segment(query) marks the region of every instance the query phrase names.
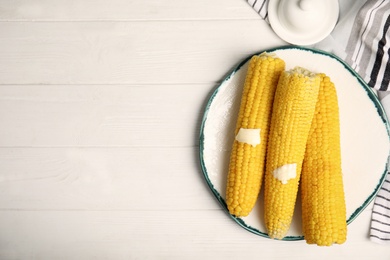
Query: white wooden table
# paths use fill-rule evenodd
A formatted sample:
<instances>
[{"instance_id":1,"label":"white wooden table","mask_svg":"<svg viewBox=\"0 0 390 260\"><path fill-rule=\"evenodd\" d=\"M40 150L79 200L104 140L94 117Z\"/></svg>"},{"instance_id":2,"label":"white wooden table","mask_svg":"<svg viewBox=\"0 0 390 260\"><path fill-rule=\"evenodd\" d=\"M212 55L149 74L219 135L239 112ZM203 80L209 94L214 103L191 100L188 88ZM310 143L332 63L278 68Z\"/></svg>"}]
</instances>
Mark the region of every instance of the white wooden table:
<instances>
[{"instance_id":1,"label":"white wooden table","mask_svg":"<svg viewBox=\"0 0 390 260\"><path fill-rule=\"evenodd\" d=\"M249 233L232 221L222 210L203 179L198 159L198 134L204 106L210 94L231 68L249 54L284 44L247 4L244 0L200 0L196 1L160 0L0 0L0 259L279 259L390 259L390 248L369 242L368 235L372 204L349 226L348 240L345 245L326 248L306 245L304 241L287 242L270 240Z\"/></svg>"}]
</instances>

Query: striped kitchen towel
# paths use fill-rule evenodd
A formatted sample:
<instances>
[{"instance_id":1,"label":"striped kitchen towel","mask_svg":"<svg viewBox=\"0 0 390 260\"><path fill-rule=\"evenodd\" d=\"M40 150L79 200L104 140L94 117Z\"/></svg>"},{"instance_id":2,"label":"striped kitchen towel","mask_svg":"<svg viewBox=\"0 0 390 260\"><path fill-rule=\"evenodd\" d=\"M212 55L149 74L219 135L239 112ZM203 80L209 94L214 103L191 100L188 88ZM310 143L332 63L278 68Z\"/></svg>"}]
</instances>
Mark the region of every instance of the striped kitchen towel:
<instances>
[{"instance_id":1,"label":"striped kitchen towel","mask_svg":"<svg viewBox=\"0 0 390 260\"><path fill-rule=\"evenodd\" d=\"M390 244L390 173L388 172L385 180L375 199L373 207L371 225L370 235L371 241L382 244ZM385 110L388 115L390 115L390 91L386 92L382 91L378 93L378 95Z\"/></svg>"},{"instance_id":2,"label":"striped kitchen towel","mask_svg":"<svg viewBox=\"0 0 390 260\"><path fill-rule=\"evenodd\" d=\"M266 19L268 15L267 6L268 8L268 0L247 0L248 4L250 4L259 15L264 19Z\"/></svg>"},{"instance_id":3,"label":"striped kitchen towel","mask_svg":"<svg viewBox=\"0 0 390 260\"><path fill-rule=\"evenodd\" d=\"M375 200L373 209L372 214L371 226L370 235L371 241L382 244L390 243L390 178L388 177L385 181Z\"/></svg>"},{"instance_id":4,"label":"striped kitchen towel","mask_svg":"<svg viewBox=\"0 0 390 260\"><path fill-rule=\"evenodd\" d=\"M390 1L386 0L372 0L366 2L360 10L357 16L349 39L349 43L346 50L348 54L346 60L356 72L360 74L370 87L383 91L388 90L390 77L390 59L389 61L390 33L389 29L390 23Z\"/></svg>"},{"instance_id":5,"label":"striped kitchen towel","mask_svg":"<svg viewBox=\"0 0 390 260\"><path fill-rule=\"evenodd\" d=\"M339 21L331 34L322 41L309 47L320 49L333 53L343 59L367 82L369 86L377 90L384 91L390 90L389 86L390 74L390 61L389 57L390 53L390 33L389 29L390 23L390 0L344 0L339 2L340 10ZM269 0L246 0L251 7L264 19L268 21L268 14L267 9Z\"/></svg>"},{"instance_id":6,"label":"striped kitchen towel","mask_svg":"<svg viewBox=\"0 0 390 260\"><path fill-rule=\"evenodd\" d=\"M346 61L367 83L372 88L378 91L379 98L386 111L387 115L390 115L390 89L389 85L390 75L390 0L339 0L340 12L339 19L332 33L326 38L320 42L308 47L320 49L333 53ZM370 234L371 241L379 243L390 243L390 172L388 172L385 181L375 199L373 207ZM248 4L264 19L268 22L268 0L247 0Z\"/></svg>"},{"instance_id":7,"label":"striped kitchen towel","mask_svg":"<svg viewBox=\"0 0 390 260\"><path fill-rule=\"evenodd\" d=\"M390 115L390 92L384 92L389 90L390 70L390 40L390 33L389 29L390 23L390 1L386 0L370 0L365 3L360 10L356 18L347 48L348 55L346 61L360 74L370 87L379 90L378 95L387 114ZM387 173L386 178L374 201L370 233L371 241L383 244L390 243L390 173Z\"/></svg>"}]
</instances>

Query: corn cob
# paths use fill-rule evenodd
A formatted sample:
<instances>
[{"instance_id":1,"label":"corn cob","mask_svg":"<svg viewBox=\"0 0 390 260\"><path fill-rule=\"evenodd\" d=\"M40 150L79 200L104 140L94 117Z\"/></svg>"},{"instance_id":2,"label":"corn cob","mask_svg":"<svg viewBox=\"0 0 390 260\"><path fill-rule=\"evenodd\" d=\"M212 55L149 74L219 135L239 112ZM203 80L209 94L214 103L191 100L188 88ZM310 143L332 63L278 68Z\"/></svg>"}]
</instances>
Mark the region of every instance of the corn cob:
<instances>
[{"instance_id":1,"label":"corn cob","mask_svg":"<svg viewBox=\"0 0 390 260\"><path fill-rule=\"evenodd\" d=\"M238 217L247 216L253 208L257 199L261 186L264 169L264 165L267 143L272 104L277 83L280 75L283 70L285 65L284 61L274 55L265 53L251 57L246 76L235 132L236 138L232 146L226 190L226 202L230 213Z\"/></svg>"},{"instance_id":2,"label":"corn cob","mask_svg":"<svg viewBox=\"0 0 390 260\"><path fill-rule=\"evenodd\" d=\"M315 114L309 136L302 170L301 179L302 219L304 237L308 244L316 244L320 246L329 246L334 243L341 244L346 241L347 228L346 219L346 209L343 186L341 164L339 114L337 95L334 85L326 75L322 74L318 101L316 107Z\"/></svg>"},{"instance_id":3,"label":"corn cob","mask_svg":"<svg viewBox=\"0 0 390 260\"><path fill-rule=\"evenodd\" d=\"M276 90L273 108L266 163L264 204L265 210L265 222L269 237L276 239L282 239L287 233L291 223L295 205L300 175L305 152L306 144L314 113L318 95L320 80L319 76L302 68L298 67L292 70L282 73Z\"/></svg>"}]
</instances>

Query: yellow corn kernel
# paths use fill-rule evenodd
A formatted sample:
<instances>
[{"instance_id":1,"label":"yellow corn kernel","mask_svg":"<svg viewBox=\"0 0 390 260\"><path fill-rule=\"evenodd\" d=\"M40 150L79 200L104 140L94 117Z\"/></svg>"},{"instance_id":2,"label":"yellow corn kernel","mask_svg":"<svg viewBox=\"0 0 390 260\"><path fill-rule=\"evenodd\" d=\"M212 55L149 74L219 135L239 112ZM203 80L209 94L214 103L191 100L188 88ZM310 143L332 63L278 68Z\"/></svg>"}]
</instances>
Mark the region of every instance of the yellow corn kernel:
<instances>
[{"instance_id":1,"label":"yellow corn kernel","mask_svg":"<svg viewBox=\"0 0 390 260\"><path fill-rule=\"evenodd\" d=\"M315 114L309 135L302 171L301 179L302 220L304 237L308 244L316 244L320 246L329 246L335 243L340 244L345 243L347 234L346 211L341 164L340 137L339 114L337 95L334 85L326 75L322 74L318 101L316 107Z\"/></svg>"},{"instance_id":2,"label":"yellow corn kernel","mask_svg":"<svg viewBox=\"0 0 390 260\"><path fill-rule=\"evenodd\" d=\"M261 187L267 143L272 104L277 83L280 75L283 70L285 65L284 61L273 55L265 53L251 57L246 76L235 132L236 138L233 144L230 159L226 190L226 201L230 214L240 217L249 215L254 206L256 201ZM253 139L253 135L257 139L252 142L244 140Z\"/></svg>"},{"instance_id":3,"label":"yellow corn kernel","mask_svg":"<svg viewBox=\"0 0 390 260\"><path fill-rule=\"evenodd\" d=\"M305 151L306 144L313 117L318 96L320 81L320 76L302 68L298 67L292 70L282 73L276 90L273 108L267 153L265 180L265 187L264 202L265 222L269 237L276 239L280 239L284 238L290 227L295 206L298 187Z\"/></svg>"}]
</instances>

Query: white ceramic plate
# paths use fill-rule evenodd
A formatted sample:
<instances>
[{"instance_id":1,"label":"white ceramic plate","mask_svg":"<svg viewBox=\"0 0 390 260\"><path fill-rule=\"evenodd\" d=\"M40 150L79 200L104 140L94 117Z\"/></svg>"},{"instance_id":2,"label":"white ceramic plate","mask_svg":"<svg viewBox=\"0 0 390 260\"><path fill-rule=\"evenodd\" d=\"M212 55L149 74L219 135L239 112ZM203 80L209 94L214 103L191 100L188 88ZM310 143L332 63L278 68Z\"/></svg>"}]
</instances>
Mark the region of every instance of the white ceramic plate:
<instances>
[{"instance_id":1,"label":"white ceramic plate","mask_svg":"<svg viewBox=\"0 0 390 260\"><path fill-rule=\"evenodd\" d=\"M320 51L300 47L286 46L265 51L276 54L286 62L286 70L298 66L304 67L315 72L322 72L327 74L335 84L339 100L342 164L348 223L353 221L373 199L384 179L387 168L390 147L389 126L385 113L375 94L353 70L340 59L330 54ZM247 63L250 57L242 61L217 88L210 98L206 107L201 128L200 139L200 160L204 176L210 188L222 206L233 220L247 230L261 236L268 237L264 223L262 203L263 199L261 194L255 207L248 217L236 218L228 213L225 201L225 187L231 146L234 139L234 130L240 102L242 89L247 69ZM303 239L301 224L300 198L298 194L297 204L292 224L288 234L284 240L298 240Z\"/></svg>"}]
</instances>

